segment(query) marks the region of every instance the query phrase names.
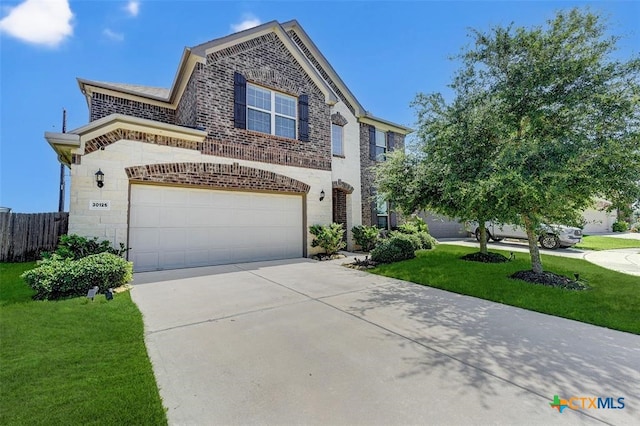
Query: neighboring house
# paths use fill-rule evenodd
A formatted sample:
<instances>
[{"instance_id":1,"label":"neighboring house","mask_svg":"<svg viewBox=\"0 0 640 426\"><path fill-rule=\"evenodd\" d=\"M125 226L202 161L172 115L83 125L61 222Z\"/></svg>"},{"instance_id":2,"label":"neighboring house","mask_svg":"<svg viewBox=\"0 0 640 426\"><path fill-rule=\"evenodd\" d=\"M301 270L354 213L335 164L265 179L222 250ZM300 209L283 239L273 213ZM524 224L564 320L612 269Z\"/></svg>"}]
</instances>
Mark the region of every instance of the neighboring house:
<instances>
[{"instance_id":1,"label":"neighboring house","mask_svg":"<svg viewBox=\"0 0 640 426\"><path fill-rule=\"evenodd\" d=\"M613 204L610 202L600 198L596 198L592 207L585 210L583 214L584 227L583 228L583 233L587 234L612 232L612 226L617 220L617 214L615 210L611 211L606 210Z\"/></svg>"},{"instance_id":2,"label":"neighboring house","mask_svg":"<svg viewBox=\"0 0 640 426\"><path fill-rule=\"evenodd\" d=\"M184 50L173 84L169 89L77 79L89 106L89 123L68 133L45 133L45 137L71 171L70 233L109 239L115 244L123 243L132 249L127 253L136 271L165 269L307 256L313 253L308 227L313 224L343 223L348 232L348 248L353 248L352 226L363 224L396 225L386 203L376 203L371 166L384 159L385 152L404 148L404 139L411 129L373 116L367 113L297 22L272 22Z\"/></svg>"}]
</instances>

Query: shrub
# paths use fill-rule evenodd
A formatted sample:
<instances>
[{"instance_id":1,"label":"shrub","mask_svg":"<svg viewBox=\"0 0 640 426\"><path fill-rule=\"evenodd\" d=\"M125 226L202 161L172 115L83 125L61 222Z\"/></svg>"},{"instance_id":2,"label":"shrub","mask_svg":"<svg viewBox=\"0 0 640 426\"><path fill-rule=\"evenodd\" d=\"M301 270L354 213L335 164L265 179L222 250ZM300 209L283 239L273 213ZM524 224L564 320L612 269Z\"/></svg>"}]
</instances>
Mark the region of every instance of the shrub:
<instances>
[{"instance_id":1,"label":"shrub","mask_svg":"<svg viewBox=\"0 0 640 426\"><path fill-rule=\"evenodd\" d=\"M414 243L405 235L398 234L383 240L371 251L371 260L378 263L390 263L413 258L415 257Z\"/></svg>"},{"instance_id":2,"label":"shrub","mask_svg":"<svg viewBox=\"0 0 640 426\"><path fill-rule=\"evenodd\" d=\"M395 237L403 239L408 241L412 244L413 248L413 251L422 249L422 244L421 239L416 235L418 234L405 234L398 231L391 231L389 234L389 238L393 238Z\"/></svg>"},{"instance_id":3,"label":"shrub","mask_svg":"<svg viewBox=\"0 0 640 426\"><path fill-rule=\"evenodd\" d=\"M360 246L362 250L367 252L374 248L378 240L379 233L379 229L374 226L354 226L352 229L353 234L356 244Z\"/></svg>"},{"instance_id":4,"label":"shrub","mask_svg":"<svg viewBox=\"0 0 640 426\"><path fill-rule=\"evenodd\" d=\"M635 222L637 223L632 224L630 228L630 229L632 232L639 233L640 231L640 222Z\"/></svg>"},{"instance_id":5,"label":"shrub","mask_svg":"<svg viewBox=\"0 0 640 426\"><path fill-rule=\"evenodd\" d=\"M119 249L113 248L109 240L104 240L99 242L97 237L90 239L74 234L69 235L64 235L60 236L58 245L54 253L61 258L75 260L95 254L104 253L110 253L120 256L128 250L121 242ZM50 257L49 253L43 252L42 257L46 259Z\"/></svg>"},{"instance_id":6,"label":"shrub","mask_svg":"<svg viewBox=\"0 0 640 426\"><path fill-rule=\"evenodd\" d=\"M329 225L314 225L310 226L310 233L315 237L311 244L313 248L318 246L324 249L326 254L330 256L338 252L338 251L346 246L346 244L343 240L344 232L343 224L333 223Z\"/></svg>"},{"instance_id":7,"label":"shrub","mask_svg":"<svg viewBox=\"0 0 640 426\"><path fill-rule=\"evenodd\" d=\"M74 260L54 255L50 258L40 261L39 266L22 274L22 278L26 281L28 285L36 291L35 299L53 300L62 298L86 295L89 289L98 286L101 293L110 288L117 287L132 280L132 263L115 254L109 253L101 253Z\"/></svg>"},{"instance_id":8,"label":"shrub","mask_svg":"<svg viewBox=\"0 0 640 426\"><path fill-rule=\"evenodd\" d=\"M615 232L623 232L627 231L628 228L628 224L626 222L622 221L618 221L612 224L612 231Z\"/></svg>"},{"instance_id":9,"label":"shrub","mask_svg":"<svg viewBox=\"0 0 640 426\"><path fill-rule=\"evenodd\" d=\"M427 232L419 232L415 234L420 240L421 242L421 248L426 250L434 248L437 243L438 243L436 239Z\"/></svg>"},{"instance_id":10,"label":"shrub","mask_svg":"<svg viewBox=\"0 0 640 426\"><path fill-rule=\"evenodd\" d=\"M408 220L404 223L398 226L398 231L399 231L405 234L415 234L420 232L424 232L428 233L429 231L428 226L425 221L421 217L417 216L413 216L410 220Z\"/></svg>"}]
</instances>

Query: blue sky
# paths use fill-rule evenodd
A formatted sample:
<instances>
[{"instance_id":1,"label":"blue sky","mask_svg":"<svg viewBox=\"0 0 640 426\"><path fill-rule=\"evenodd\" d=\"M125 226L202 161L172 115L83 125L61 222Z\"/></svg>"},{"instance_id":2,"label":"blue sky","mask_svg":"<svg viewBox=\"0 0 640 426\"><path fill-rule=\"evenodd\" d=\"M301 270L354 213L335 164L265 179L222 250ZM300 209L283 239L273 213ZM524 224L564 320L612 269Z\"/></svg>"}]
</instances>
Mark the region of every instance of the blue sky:
<instances>
[{"instance_id":1,"label":"blue sky","mask_svg":"<svg viewBox=\"0 0 640 426\"><path fill-rule=\"evenodd\" d=\"M640 1L579 2L573 1L536 2L514 1L394 1L288 1L196 1L150 0L132 1L2 0L0 11L0 206L11 207L14 212L39 212L58 211L59 167L56 156L43 137L44 131L61 131L62 109L66 107L68 131L88 123L88 110L86 102L77 85L76 78L166 87L171 86L184 46L191 46L232 33L237 29L273 20L284 21L296 18L365 108L375 115L412 127L415 119L410 103L418 92L444 92L457 65L448 59L469 43L468 28L487 29L494 25L514 23L521 26L541 25L559 9L585 6L608 17L612 32L625 37L619 44L621 57L628 58L640 51Z\"/></svg>"}]
</instances>

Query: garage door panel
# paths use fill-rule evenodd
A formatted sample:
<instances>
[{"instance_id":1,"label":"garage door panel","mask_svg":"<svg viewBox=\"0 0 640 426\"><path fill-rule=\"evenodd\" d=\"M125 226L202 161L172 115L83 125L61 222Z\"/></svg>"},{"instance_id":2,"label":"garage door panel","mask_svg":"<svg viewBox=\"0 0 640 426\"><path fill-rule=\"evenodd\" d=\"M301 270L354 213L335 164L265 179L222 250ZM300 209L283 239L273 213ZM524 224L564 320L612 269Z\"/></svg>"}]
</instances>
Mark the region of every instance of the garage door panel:
<instances>
[{"instance_id":1,"label":"garage door panel","mask_svg":"<svg viewBox=\"0 0 640 426\"><path fill-rule=\"evenodd\" d=\"M159 269L159 253L154 251L155 252L144 252L136 251L135 255L134 268L141 270L155 270ZM130 254L134 254L131 251Z\"/></svg>"},{"instance_id":2,"label":"garage door panel","mask_svg":"<svg viewBox=\"0 0 640 426\"><path fill-rule=\"evenodd\" d=\"M188 205L195 206L212 206L212 194L206 191L190 191L188 194Z\"/></svg>"},{"instance_id":3,"label":"garage door panel","mask_svg":"<svg viewBox=\"0 0 640 426\"><path fill-rule=\"evenodd\" d=\"M129 246L134 250L142 252L151 251L157 251L157 247L159 246L159 230L156 228L139 228L136 233L131 233L129 242Z\"/></svg>"},{"instance_id":4,"label":"garage door panel","mask_svg":"<svg viewBox=\"0 0 640 426\"><path fill-rule=\"evenodd\" d=\"M129 254L136 271L164 269L300 257L303 253L302 200L301 195L270 194L142 185L131 185L130 235L129 240L132 249Z\"/></svg>"},{"instance_id":5,"label":"garage door panel","mask_svg":"<svg viewBox=\"0 0 640 426\"><path fill-rule=\"evenodd\" d=\"M150 227L157 228L160 224L160 210L155 206L141 206L131 217L130 226L139 227Z\"/></svg>"},{"instance_id":6,"label":"garage door panel","mask_svg":"<svg viewBox=\"0 0 640 426\"><path fill-rule=\"evenodd\" d=\"M187 230L183 228L163 228L159 233L158 239L160 247L169 247L173 250L184 250L187 248L186 241L186 234Z\"/></svg>"},{"instance_id":7,"label":"garage door panel","mask_svg":"<svg viewBox=\"0 0 640 426\"><path fill-rule=\"evenodd\" d=\"M157 206L160 212L160 222L158 226L163 227L167 225L170 225L174 227L181 227L187 225L186 217L187 209L183 207L173 207Z\"/></svg>"},{"instance_id":8,"label":"garage door panel","mask_svg":"<svg viewBox=\"0 0 640 426\"><path fill-rule=\"evenodd\" d=\"M190 227L207 227L211 225L211 217L212 215L210 209L198 208L192 208L190 209L186 209L184 213L185 217L185 223Z\"/></svg>"},{"instance_id":9,"label":"garage door panel","mask_svg":"<svg viewBox=\"0 0 640 426\"><path fill-rule=\"evenodd\" d=\"M189 205L189 199L190 193L187 191L175 188L162 188L161 195L162 204L165 206L180 206L178 207Z\"/></svg>"}]
</instances>

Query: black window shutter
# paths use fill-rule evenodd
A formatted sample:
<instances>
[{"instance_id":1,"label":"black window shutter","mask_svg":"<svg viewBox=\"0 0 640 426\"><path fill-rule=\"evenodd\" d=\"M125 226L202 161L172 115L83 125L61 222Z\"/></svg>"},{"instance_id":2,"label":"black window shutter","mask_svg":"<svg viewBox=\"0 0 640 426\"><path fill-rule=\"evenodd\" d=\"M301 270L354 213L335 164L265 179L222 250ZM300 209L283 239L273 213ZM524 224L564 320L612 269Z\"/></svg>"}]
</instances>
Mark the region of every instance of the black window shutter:
<instances>
[{"instance_id":1,"label":"black window shutter","mask_svg":"<svg viewBox=\"0 0 640 426\"><path fill-rule=\"evenodd\" d=\"M378 222L377 217L377 191L375 187L370 187L370 190L369 190L371 202L370 201L371 221L370 226L377 226Z\"/></svg>"},{"instance_id":2,"label":"black window shutter","mask_svg":"<svg viewBox=\"0 0 640 426\"><path fill-rule=\"evenodd\" d=\"M376 136L375 127L373 126L369 126L369 136L370 156L370 160L376 160Z\"/></svg>"},{"instance_id":3,"label":"black window shutter","mask_svg":"<svg viewBox=\"0 0 640 426\"><path fill-rule=\"evenodd\" d=\"M298 138L300 141L309 142L309 112L308 114L309 107L308 94L301 94L298 99Z\"/></svg>"},{"instance_id":4,"label":"black window shutter","mask_svg":"<svg viewBox=\"0 0 640 426\"><path fill-rule=\"evenodd\" d=\"M390 152L394 150L395 148L395 146L394 133L390 131L386 133L387 143L387 150Z\"/></svg>"},{"instance_id":5,"label":"black window shutter","mask_svg":"<svg viewBox=\"0 0 640 426\"><path fill-rule=\"evenodd\" d=\"M235 71L234 76L234 127L246 129L246 78L241 74Z\"/></svg>"}]
</instances>

